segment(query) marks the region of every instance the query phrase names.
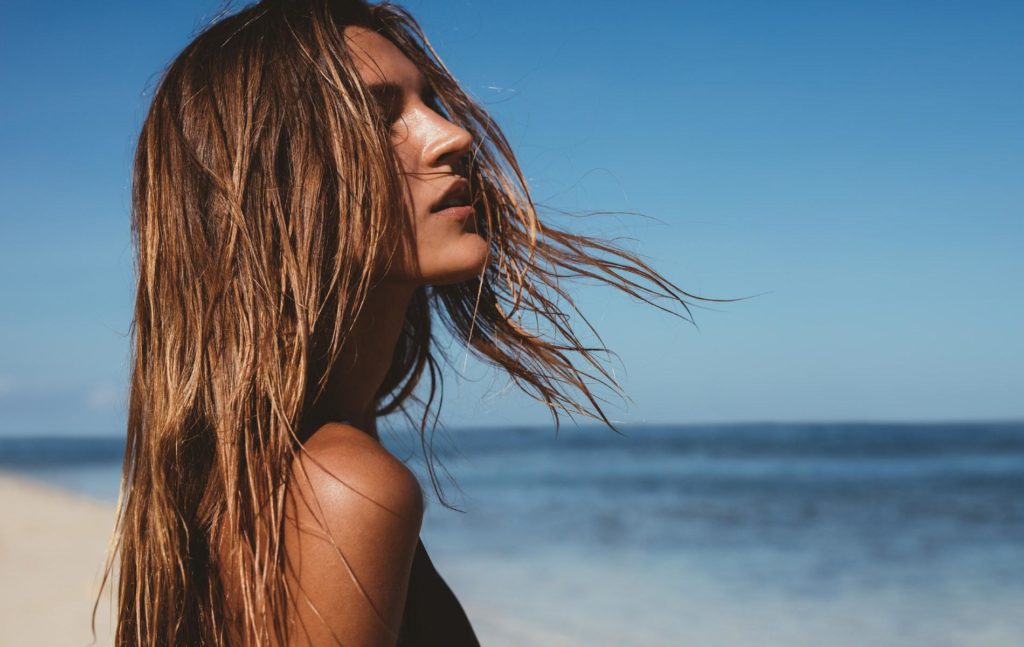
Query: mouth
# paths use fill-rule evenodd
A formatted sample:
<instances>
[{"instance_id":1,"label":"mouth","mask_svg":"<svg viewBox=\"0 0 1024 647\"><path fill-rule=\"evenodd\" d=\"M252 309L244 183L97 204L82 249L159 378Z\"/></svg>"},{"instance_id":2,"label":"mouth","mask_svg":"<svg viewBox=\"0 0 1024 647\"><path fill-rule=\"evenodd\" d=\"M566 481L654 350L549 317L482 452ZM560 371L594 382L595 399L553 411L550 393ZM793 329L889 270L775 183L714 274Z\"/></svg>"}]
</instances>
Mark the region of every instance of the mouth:
<instances>
[{"instance_id":1,"label":"mouth","mask_svg":"<svg viewBox=\"0 0 1024 647\"><path fill-rule=\"evenodd\" d=\"M433 214L444 217L461 218L468 218L475 210L472 204L469 182L464 178L457 178L444 193L439 200L432 205L429 211Z\"/></svg>"}]
</instances>

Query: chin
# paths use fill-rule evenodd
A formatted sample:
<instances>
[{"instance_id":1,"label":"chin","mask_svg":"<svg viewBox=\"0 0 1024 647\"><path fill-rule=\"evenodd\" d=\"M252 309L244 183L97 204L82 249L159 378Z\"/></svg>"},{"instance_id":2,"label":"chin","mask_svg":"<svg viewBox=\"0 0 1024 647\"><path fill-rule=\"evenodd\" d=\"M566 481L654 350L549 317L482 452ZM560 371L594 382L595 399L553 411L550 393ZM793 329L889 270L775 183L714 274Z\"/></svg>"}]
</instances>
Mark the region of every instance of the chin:
<instances>
[{"instance_id":1,"label":"chin","mask_svg":"<svg viewBox=\"0 0 1024 647\"><path fill-rule=\"evenodd\" d=\"M421 264L423 283L430 285L450 285L460 283L479 276L486 266L489 258L489 247L486 241L477 234L466 234L461 237L457 245L453 245L435 259L422 259Z\"/></svg>"}]
</instances>

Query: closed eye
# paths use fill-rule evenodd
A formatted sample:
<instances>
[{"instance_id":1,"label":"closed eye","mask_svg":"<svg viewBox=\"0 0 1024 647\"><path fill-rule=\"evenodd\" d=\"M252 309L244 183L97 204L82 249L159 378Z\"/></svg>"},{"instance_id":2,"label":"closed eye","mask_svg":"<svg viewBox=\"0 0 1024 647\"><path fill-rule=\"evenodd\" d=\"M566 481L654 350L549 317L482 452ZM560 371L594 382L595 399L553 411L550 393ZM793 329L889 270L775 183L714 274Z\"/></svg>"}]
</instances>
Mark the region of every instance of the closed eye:
<instances>
[{"instance_id":1,"label":"closed eye","mask_svg":"<svg viewBox=\"0 0 1024 647\"><path fill-rule=\"evenodd\" d=\"M440 106L438 97L432 88L426 88L421 97L423 103L439 114L443 114L441 106Z\"/></svg>"},{"instance_id":2,"label":"closed eye","mask_svg":"<svg viewBox=\"0 0 1024 647\"><path fill-rule=\"evenodd\" d=\"M373 84L369 89L371 95L377 107L379 115L384 122L388 124L392 124L399 119L402 113L404 105L402 88L394 84L387 83L383 84Z\"/></svg>"},{"instance_id":3,"label":"closed eye","mask_svg":"<svg viewBox=\"0 0 1024 647\"><path fill-rule=\"evenodd\" d=\"M388 125L392 125L400 119L404 110L404 90L400 85L389 83L378 83L370 86L369 90L377 109L382 122ZM437 114L447 117L446 112L441 105L438 97L433 88L425 87L420 97L421 102Z\"/></svg>"}]
</instances>

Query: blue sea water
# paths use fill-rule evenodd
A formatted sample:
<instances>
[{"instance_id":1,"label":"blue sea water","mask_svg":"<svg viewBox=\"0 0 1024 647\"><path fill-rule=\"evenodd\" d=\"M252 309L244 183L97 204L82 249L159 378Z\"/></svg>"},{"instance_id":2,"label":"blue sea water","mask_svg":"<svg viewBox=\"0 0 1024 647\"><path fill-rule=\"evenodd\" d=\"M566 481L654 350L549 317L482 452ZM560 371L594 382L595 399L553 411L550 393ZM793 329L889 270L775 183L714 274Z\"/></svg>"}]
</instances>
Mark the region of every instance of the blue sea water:
<instances>
[{"instance_id":1,"label":"blue sea water","mask_svg":"<svg viewBox=\"0 0 1024 647\"><path fill-rule=\"evenodd\" d=\"M623 428L621 436L602 428L514 429L438 432L434 451L456 481L440 480L459 513L431 501L422 534L433 559L482 631L520 644L599 645L1024 645L1024 423L953 423L947 424L767 424ZM117 439L0 439L0 465L103 500L116 500L122 447ZM430 490L419 447L409 435L395 434L384 441L416 470Z\"/></svg>"}]
</instances>

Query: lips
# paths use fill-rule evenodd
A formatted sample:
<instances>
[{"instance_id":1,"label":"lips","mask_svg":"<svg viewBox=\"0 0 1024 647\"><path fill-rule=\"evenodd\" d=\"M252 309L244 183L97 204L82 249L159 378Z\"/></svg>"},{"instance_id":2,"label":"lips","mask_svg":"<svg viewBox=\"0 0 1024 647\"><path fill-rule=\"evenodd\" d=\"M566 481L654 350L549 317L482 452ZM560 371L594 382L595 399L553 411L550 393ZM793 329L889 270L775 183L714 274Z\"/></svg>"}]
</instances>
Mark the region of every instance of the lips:
<instances>
[{"instance_id":1,"label":"lips","mask_svg":"<svg viewBox=\"0 0 1024 647\"><path fill-rule=\"evenodd\" d=\"M441 213L456 208L469 207L471 203L471 195L468 181L464 178L459 178L452 183L439 200L434 203L429 210L433 213Z\"/></svg>"},{"instance_id":2,"label":"lips","mask_svg":"<svg viewBox=\"0 0 1024 647\"><path fill-rule=\"evenodd\" d=\"M433 217L438 218L449 218L457 220L465 220L470 218L475 212L474 207L470 205L463 205L461 206L454 206L445 208L432 212Z\"/></svg>"}]
</instances>

